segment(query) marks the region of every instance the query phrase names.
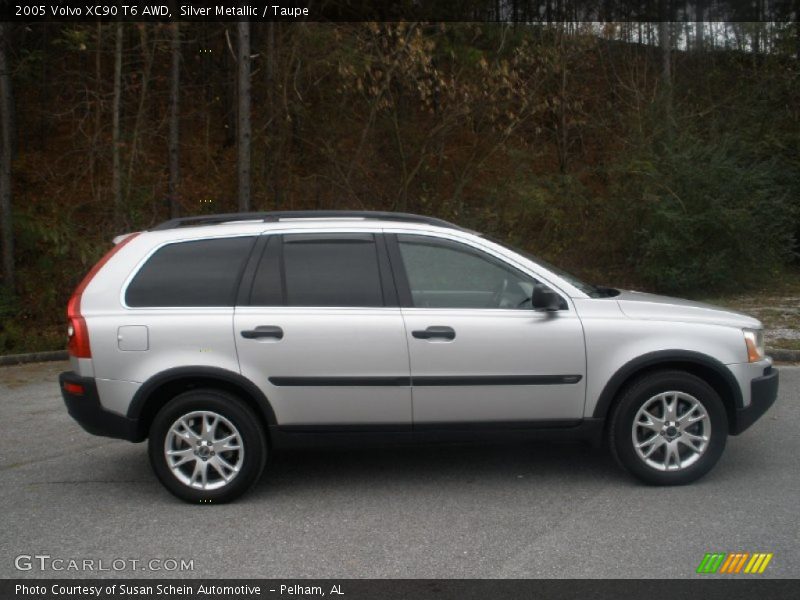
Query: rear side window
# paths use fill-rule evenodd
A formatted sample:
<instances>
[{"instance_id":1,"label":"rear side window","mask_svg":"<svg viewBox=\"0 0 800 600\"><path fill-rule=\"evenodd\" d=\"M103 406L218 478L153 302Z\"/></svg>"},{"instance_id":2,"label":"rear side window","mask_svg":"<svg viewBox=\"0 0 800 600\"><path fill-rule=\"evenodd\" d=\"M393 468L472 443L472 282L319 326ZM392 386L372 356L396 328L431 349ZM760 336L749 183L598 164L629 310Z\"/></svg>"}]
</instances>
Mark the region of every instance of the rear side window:
<instances>
[{"instance_id":1,"label":"rear side window","mask_svg":"<svg viewBox=\"0 0 800 600\"><path fill-rule=\"evenodd\" d=\"M384 306L376 242L373 234L298 234L282 236L281 245L270 243L262 259L253 289L252 305L268 305L283 304L289 306L362 307ZM276 283L282 287L280 297L275 292Z\"/></svg>"},{"instance_id":2,"label":"rear side window","mask_svg":"<svg viewBox=\"0 0 800 600\"><path fill-rule=\"evenodd\" d=\"M244 265L254 241L255 237L234 237L173 243L165 246L156 251L138 272L128 287L125 295L126 305L133 307L189 307L234 306L236 287Z\"/></svg>"}]
</instances>

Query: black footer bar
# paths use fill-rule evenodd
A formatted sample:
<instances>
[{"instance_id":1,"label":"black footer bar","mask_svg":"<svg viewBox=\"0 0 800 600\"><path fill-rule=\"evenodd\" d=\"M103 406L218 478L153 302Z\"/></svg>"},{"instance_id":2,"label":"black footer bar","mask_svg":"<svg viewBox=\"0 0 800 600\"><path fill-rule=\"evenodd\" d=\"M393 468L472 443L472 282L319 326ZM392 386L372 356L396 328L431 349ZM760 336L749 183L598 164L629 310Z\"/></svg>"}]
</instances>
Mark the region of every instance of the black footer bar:
<instances>
[{"instance_id":1,"label":"black footer bar","mask_svg":"<svg viewBox=\"0 0 800 600\"><path fill-rule=\"evenodd\" d=\"M42 600L105 600L123 598L135 598L139 600L199 600L316 599L320 598L347 600L403 599L426 600L514 599L599 600L603 599L690 600L733 600L741 598L756 598L764 600L797 598L798 581L745 578L726 579L705 576L694 579L680 580L567 580L407 579L385 580L353 579L307 579L289 580L267 579L222 579L218 580L182 579L155 580L141 579L0 579L0 598Z\"/></svg>"}]
</instances>

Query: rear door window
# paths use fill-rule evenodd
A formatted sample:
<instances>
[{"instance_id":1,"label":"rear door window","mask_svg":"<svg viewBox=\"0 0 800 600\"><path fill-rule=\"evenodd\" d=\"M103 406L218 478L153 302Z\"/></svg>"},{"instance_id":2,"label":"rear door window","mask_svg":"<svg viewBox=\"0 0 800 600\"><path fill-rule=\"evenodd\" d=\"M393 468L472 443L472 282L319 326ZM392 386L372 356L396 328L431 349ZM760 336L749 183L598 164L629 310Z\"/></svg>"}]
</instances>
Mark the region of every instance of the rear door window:
<instances>
[{"instance_id":1,"label":"rear door window","mask_svg":"<svg viewBox=\"0 0 800 600\"><path fill-rule=\"evenodd\" d=\"M237 285L255 238L248 236L190 241L168 244L157 250L137 273L127 288L125 298L126 304L131 307L225 307L234 305Z\"/></svg>"},{"instance_id":2,"label":"rear door window","mask_svg":"<svg viewBox=\"0 0 800 600\"><path fill-rule=\"evenodd\" d=\"M319 307L370 307L385 306L380 274L378 253L375 236L370 233L322 233L318 234L289 234L281 236L280 240L270 241L261 260L253 286L251 304L263 306L277 305Z\"/></svg>"},{"instance_id":3,"label":"rear door window","mask_svg":"<svg viewBox=\"0 0 800 600\"><path fill-rule=\"evenodd\" d=\"M284 235L283 254L286 300L287 306L373 307L383 305L376 244L373 234L339 234L307 235Z\"/></svg>"}]
</instances>

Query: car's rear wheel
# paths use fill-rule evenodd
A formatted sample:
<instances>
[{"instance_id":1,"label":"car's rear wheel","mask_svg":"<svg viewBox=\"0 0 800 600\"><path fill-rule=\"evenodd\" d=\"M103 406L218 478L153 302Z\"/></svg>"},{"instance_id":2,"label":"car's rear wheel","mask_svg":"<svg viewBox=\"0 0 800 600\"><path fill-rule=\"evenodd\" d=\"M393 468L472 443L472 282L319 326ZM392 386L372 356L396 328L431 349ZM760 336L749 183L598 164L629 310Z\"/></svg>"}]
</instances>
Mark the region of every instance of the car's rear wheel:
<instances>
[{"instance_id":1,"label":"car's rear wheel","mask_svg":"<svg viewBox=\"0 0 800 600\"><path fill-rule=\"evenodd\" d=\"M610 442L613 453L624 468L643 481L656 485L679 485L692 482L706 474L716 463L724 450L728 429L727 417L723 403L715 390L700 378L682 371L659 371L647 375L636 381L623 392L615 409L610 428Z\"/></svg>"},{"instance_id":2,"label":"car's rear wheel","mask_svg":"<svg viewBox=\"0 0 800 600\"><path fill-rule=\"evenodd\" d=\"M263 470L267 455L267 448L263 432L253 411L237 397L221 390L202 389L189 391L177 396L161 409L152 423L149 439L149 455L154 471L164 486L177 497L192 503L221 503L231 501L245 492L257 482Z\"/></svg>"}]
</instances>

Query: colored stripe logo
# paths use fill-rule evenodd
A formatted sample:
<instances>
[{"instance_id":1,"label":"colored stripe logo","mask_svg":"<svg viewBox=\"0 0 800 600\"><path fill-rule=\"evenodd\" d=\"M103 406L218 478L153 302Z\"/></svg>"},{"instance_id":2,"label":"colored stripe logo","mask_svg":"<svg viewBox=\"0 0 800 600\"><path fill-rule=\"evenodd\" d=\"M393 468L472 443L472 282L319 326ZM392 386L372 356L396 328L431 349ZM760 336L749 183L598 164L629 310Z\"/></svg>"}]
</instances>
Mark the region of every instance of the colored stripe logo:
<instances>
[{"instance_id":1,"label":"colored stripe logo","mask_svg":"<svg viewBox=\"0 0 800 600\"><path fill-rule=\"evenodd\" d=\"M696 572L700 574L760 574L765 571L773 556L773 553L756 553L739 552L735 553L706 553L698 567Z\"/></svg>"}]
</instances>

